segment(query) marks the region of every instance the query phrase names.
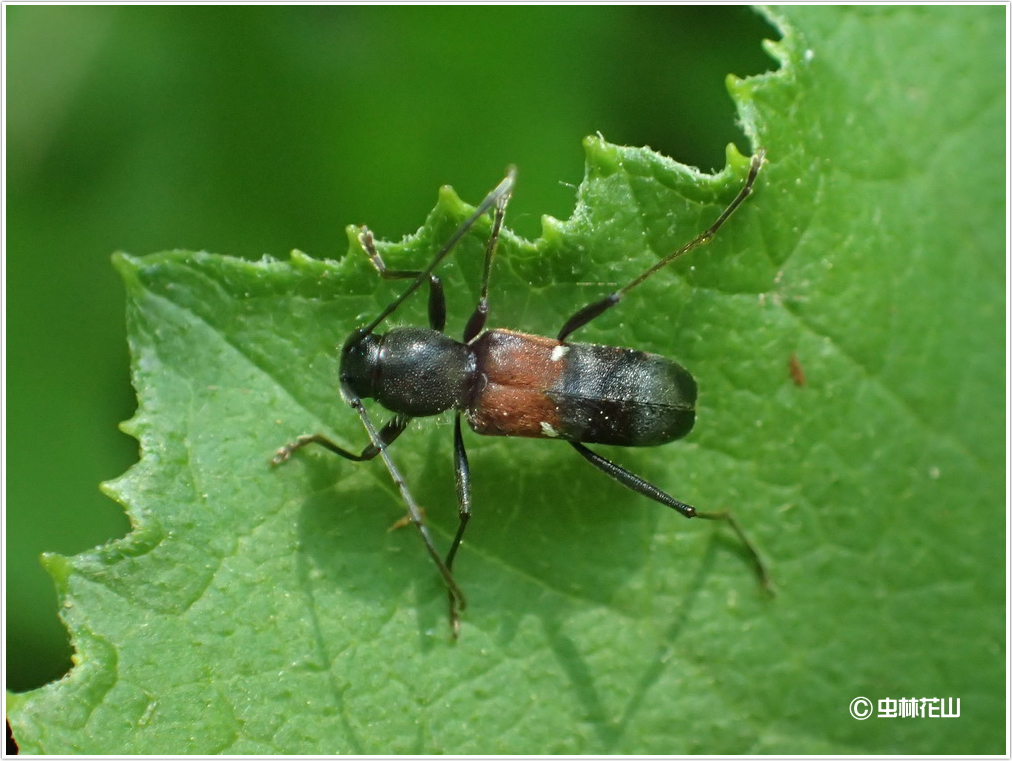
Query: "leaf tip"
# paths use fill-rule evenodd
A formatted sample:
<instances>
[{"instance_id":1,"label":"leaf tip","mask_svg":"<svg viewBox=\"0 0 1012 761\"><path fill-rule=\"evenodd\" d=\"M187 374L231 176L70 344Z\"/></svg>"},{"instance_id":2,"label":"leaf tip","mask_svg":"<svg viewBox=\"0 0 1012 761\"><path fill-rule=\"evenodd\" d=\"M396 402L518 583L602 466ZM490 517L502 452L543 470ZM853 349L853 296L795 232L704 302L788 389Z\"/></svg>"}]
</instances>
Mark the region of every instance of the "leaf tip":
<instances>
[{"instance_id":1,"label":"leaf tip","mask_svg":"<svg viewBox=\"0 0 1012 761\"><path fill-rule=\"evenodd\" d=\"M438 192L436 205L434 211L438 211L452 218L464 215L469 207L460 198L452 186L447 184L440 187Z\"/></svg>"},{"instance_id":2,"label":"leaf tip","mask_svg":"<svg viewBox=\"0 0 1012 761\"><path fill-rule=\"evenodd\" d=\"M56 553L45 552L40 555L40 561L43 567L53 580L56 586L58 594L63 595L66 591L66 585L72 570L70 559L63 555Z\"/></svg>"},{"instance_id":3,"label":"leaf tip","mask_svg":"<svg viewBox=\"0 0 1012 761\"><path fill-rule=\"evenodd\" d=\"M597 174L605 176L613 174L621 170L622 164L622 157L617 147L607 141L599 132L584 138L583 144L588 172L592 167Z\"/></svg>"},{"instance_id":4,"label":"leaf tip","mask_svg":"<svg viewBox=\"0 0 1012 761\"><path fill-rule=\"evenodd\" d=\"M137 283L137 273L141 266L140 259L125 252L117 251L111 255L111 261L114 268L120 275L126 285Z\"/></svg>"}]
</instances>

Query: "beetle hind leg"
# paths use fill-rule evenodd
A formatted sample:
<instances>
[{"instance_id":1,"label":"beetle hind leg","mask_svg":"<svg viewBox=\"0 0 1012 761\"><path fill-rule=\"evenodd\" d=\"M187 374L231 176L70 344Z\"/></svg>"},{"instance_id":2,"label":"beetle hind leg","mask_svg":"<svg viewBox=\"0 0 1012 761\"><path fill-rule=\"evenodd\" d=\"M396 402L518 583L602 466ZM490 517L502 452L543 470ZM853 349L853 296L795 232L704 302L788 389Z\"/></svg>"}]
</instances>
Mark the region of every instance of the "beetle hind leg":
<instances>
[{"instance_id":1,"label":"beetle hind leg","mask_svg":"<svg viewBox=\"0 0 1012 761\"><path fill-rule=\"evenodd\" d=\"M580 443L571 441L570 443L587 461L606 474L628 488L661 504L670 507L686 517L723 521L735 532L748 554L763 588L772 594L774 590L768 571L755 546L745 533L736 519L730 511L721 511L705 512L674 498L641 477L599 455Z\"/></svg>"}]
</instances>

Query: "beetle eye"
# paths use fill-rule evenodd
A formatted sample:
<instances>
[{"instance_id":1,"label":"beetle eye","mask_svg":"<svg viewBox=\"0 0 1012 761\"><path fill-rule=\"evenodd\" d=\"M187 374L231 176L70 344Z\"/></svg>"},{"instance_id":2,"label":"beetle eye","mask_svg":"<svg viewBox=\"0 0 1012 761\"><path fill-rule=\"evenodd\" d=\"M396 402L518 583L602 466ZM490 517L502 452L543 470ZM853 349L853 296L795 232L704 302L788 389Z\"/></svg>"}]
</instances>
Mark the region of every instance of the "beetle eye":
<instances>
[{"instance_id":1,"label":"beetle eye","mask_svg":"<svg viewBox=\"0 0 1012 761\"><path fill-rule=\"evenodd\" d=\"M378 366L379 349L382 338L358 328L349 336L342 349L339 377L342 394L347 402L351 403L356 398L369 398L374 395L375 377Z\"/></svg>"}]
</instances>

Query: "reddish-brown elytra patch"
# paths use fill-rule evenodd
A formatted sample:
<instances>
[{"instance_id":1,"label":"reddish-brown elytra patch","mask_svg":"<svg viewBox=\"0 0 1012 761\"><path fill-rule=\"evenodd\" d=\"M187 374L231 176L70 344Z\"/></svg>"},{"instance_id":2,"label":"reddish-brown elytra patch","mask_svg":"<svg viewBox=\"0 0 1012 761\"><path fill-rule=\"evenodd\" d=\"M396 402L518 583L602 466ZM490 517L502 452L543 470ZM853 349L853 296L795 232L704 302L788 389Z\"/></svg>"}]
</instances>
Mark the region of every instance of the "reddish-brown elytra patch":
<instances>
[{"instance_id":1,"label":"reddish-brown elytra patch","mask_svg":"<svg viewBox=\"0 0 1012 761\"><path fill-rule=\"evenodd\" d=\"M496 328L482 335L472 346L477 359L477 371L487 382L477 391L468 408L467 417L472 429L478 434L543 438L555 438L559 427L558 407L546 393L555 387L564 367L564 356L569 349L553 339Z\"/></svg>"}]
</instances>

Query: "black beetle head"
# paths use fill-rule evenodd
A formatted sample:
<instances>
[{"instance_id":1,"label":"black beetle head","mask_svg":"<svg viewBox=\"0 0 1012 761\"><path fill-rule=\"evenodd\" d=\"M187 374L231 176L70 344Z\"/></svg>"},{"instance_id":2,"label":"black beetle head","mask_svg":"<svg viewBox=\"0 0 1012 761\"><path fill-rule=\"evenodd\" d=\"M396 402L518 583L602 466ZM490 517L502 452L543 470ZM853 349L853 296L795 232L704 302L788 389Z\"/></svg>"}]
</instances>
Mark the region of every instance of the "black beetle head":
<instances>
[{"instance_id":1,"label":"black beetle head","mask_svg":"<svg viewBox=\"0 0 1012 761\"><path fill-rule=\"evenodd\" d=\"M359 327L350 335L342 348L340 366L340 382L342 395L349 403L355 399L374 397L379 374L379 357L382 338Z\"/></svg>"}]
</instances>

